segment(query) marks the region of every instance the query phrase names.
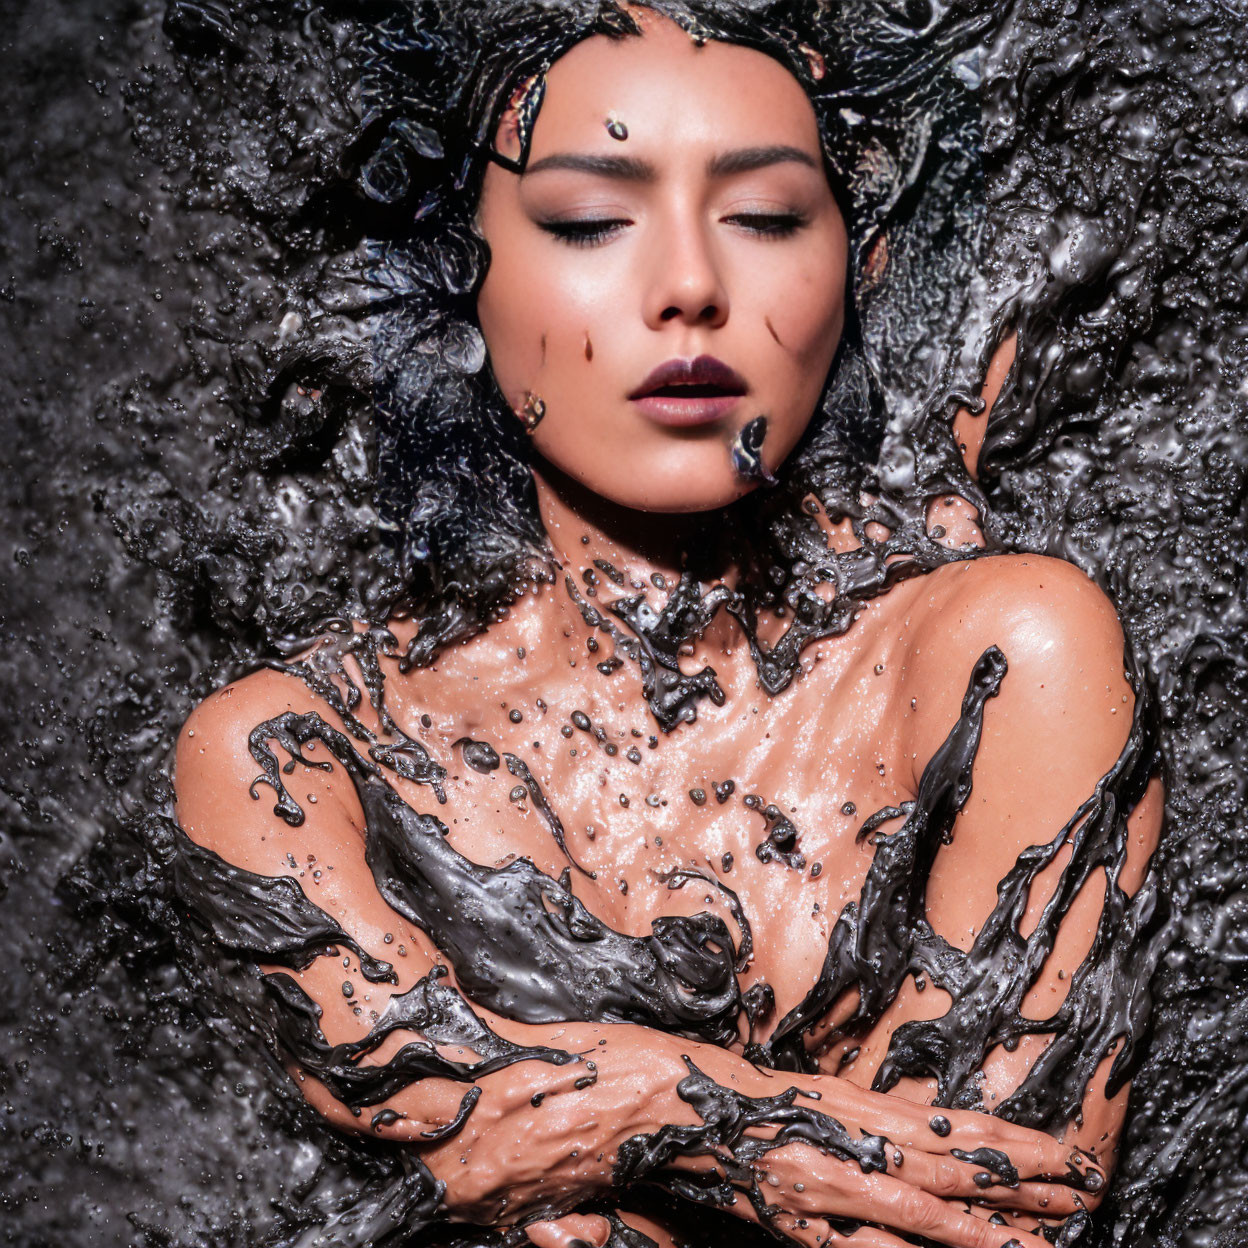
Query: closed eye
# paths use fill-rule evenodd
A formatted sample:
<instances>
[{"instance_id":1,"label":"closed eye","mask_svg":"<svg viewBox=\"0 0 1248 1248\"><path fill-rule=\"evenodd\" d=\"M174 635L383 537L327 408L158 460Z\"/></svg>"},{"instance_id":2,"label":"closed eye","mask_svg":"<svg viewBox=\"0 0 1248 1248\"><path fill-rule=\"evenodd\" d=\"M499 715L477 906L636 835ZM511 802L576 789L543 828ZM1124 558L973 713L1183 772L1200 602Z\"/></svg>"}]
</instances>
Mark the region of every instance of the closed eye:
<instances>
[{"instance_id":1,"label":"closed eye","mask_svg":"<svg viewBox=\"0 0 1248 1248\"><path fill-rule=\"evenodd\" d=\"M604 241L632 223L629 219L603 218L595 219L552 220L539 222L539 228L570 245L585 247L593 246ZM791 236L807 224L806 218L797 213L737 213L723 218L726 222L738 225L756 236L775 239Z\"/></svg>"},{"instance_id":2,"label":"closed eye","mask_svg":"<svg viewBox=\"0 0 1248 1248\"><path fill-rule=\"evenodd\" d=\"M552 220L539 222L539 227L562 241L575 246L593 246L617 232L619 228L632 223L626 219L605 219L596 219Z\"/></svg>"},{"instance_id":3,"label":"closed eye","mask_svg":"<svg viewBox=\"0 0 1248 1248\"><path fill-rule=\"evenodd\" d=\"M806 219L798 213L737 213L725 218L725 220L743 226L747 231L764 237L779 238L791 236L800 228L807 224Z\"/></svg>"}]
</instances>

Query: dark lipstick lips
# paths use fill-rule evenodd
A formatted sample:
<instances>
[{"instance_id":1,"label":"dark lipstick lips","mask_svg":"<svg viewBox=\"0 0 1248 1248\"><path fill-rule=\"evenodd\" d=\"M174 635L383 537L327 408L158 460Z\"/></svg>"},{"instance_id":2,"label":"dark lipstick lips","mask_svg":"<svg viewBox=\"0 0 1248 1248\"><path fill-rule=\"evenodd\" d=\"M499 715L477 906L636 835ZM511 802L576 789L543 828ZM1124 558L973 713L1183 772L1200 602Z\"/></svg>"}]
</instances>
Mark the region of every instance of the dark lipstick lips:
<instances>
[{"instance_id":1,"label":"dark lipstick lips","mask_svg":"<svg viewBox=\"0 0 1248 1248\"><path fill-rule=\"evenodd\" d=\"M746 382L735 370L716 358L708 355L701 355L691 360L673 359L662 364L653 370L636 390L627 397L631 399L643 398L669 387L706 387L714 389L725 395L744 395L748 389Z\"/></svg>"}]
</instances>

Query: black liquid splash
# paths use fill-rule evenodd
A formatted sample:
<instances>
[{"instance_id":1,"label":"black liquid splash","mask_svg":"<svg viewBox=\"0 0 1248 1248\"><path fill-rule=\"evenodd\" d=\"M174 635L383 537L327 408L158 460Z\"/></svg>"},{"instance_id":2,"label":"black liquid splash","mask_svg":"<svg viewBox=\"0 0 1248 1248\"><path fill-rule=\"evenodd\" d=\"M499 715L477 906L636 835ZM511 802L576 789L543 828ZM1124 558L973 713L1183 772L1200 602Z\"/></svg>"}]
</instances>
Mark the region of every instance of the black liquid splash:
<instances>
[{"instance_id":1,"label":"black liquid splash","mask_svg":"<svg viewBox=\"0 0 1248 1248\"><path fill-rule=\"evenodd\" d=\"M864 887L835 923L819 981L762 1044L754 1034L775 1000L765 984L741 994L736 975L747 959L752 927L736 895L722 885L743 938L735 954L723 920L707 914L656 919L649 938L622 937L592 915L571 891L570 870L557 882L522 857L499 869L475 865L449 845L445 825L408 805L373 763L318 715L288 712L253 729L249 747L278 798L273 812L295 827L305 819L283 779L293 767L333 767L304 753L308 742L321 741L351 780L364 813L366 858L381 897L432 938L468 998L506 1018L529 1023L623 1020L725 1045L738 1039L738 1014L746 1015L749 1057L760 1065L801 1069L808 1063L802 1037L847 989L859 987L860 1002L848 1025L878 1020L908 975L926 975L954 999L943 1018L899 1027L876 1083L885 1090L904 1075L936 1075L940 1103L978 1107L972 1078L991 1048L1027 1032L1053 1033L1049 1049L1000 1112L1026 1122L1059 1130L1077 1112L1098 1062L1115 1040L1121 1043L1106 1089L1111 1096L1129 1074L1152 967L1121 932L1151 915L1153 894L1108 897L1099 935L1071 981L1070 995L1052 1019L1025 1020L1019 1009L1053 947L1060 919L1090 873L1106 867L1112 890L1125 862L1129 805L1117 805L1123 772L1138 778L1127 798L1139 798L1155 758L1138 710L1131 741L1117 764L1053 843L1023 852L969 954L936 937L924 914L925 883L936 854L970 795L984 707L1006 676L1005 658L993 647L975 665L957 724L924 769L915 799L904 810L882 809L863 823L861 836L902 813L906 822L893 834L874 833L875 853ZM375 1104L425 1077L470 1081L517 1061L577 1062L571 1053L515 1046L494 1035L436 971L391 1003L364 1041L330 1048L319 1032L320 1010L288 975L266 975L265 1026L279 1053L316 1074L349 1108ZM871 1171L889 1168L883 1139L855 1139L829 1116L796 1104L796 1089L756 1103L714 1083L691 1065L678 1093L697 1108L702 1127L665 1127L622 1146L615 1173L620 1188L657 1173L675 1157L714 1153L725 1169L711 1180L664 1172L661 1181L675 1194L729 1205L744 1190L764 1221L777 1213L763 1198L753 1166L769 1149L798 1138ZM174 887L220 948L258 963L277 961L304 967L338 930L289 880L268 880L229 867L173 829L178 846ZM1030 938L1018 935L1030 887L1059 848L1073 848L1052 902ZM989 1148L968 1155L987 1183L1018 1183L1010 1158ZM356 1062L398 1028L424 1035L383 1064L360 1067ZM469 1064L440 1057L433 1044L464 1044L481 1059ZM474 1088L439 1137L459 1130L475 1104ZM747 1127L779 1126L770 1141L745 1136ZM390 967L371 965L370 979L388 977ZM700 876L674 871L669 887ZM529 775L516 758L512 775ZM288 756L281 764L270 741Z\"/></svg>"},{"instance_id":2,"label":"black liquid splash","mask_svg":"<svg viewBox=\"0 0 1248 1248\"><path fill-rule=\"evenodd\" d=\"M744 480L773 486L779 483L764 462L761 455L762 447L766 437L768 421L766 416L759 415L750 420L736 435L730 448L730 458L735 473Z\"/></svg>"}]
</instances>

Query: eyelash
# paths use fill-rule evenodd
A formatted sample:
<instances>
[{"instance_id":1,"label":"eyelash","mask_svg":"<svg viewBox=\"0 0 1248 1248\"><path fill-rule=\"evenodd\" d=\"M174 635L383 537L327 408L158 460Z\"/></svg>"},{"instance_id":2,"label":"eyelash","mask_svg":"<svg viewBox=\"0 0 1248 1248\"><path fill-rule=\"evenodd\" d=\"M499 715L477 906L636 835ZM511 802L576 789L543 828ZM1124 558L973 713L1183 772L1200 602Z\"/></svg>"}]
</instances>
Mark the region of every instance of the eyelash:
<instances>
[{"instance_id":1,"label":"eyelash","mask_svg":"<svg viewBox=\"0 0 1248 1248\"><path fill-rule=\"evenodd\" d=\"M731 216L726 220L755 223L749 227L752 232L764 237L777 238L790 236L806 224L806 219L799 213L740 213Z\"/></svg>"},{"instance_id":2,"label":"eyelash","mask_svg":"<svg viewBox=\"0 0 1248 1248\"><path fill-rule=\"evenodd\" d=\"M581 220L540 222L540 228L562 241L571 245L584 247L593 246L607 237L616 227L628 223L617 219Z\"/></svg>"},{"instance_id":3,"label":"eyelash","mask_svg":"<svg viewBox=\"0 0 1248 1248\"><path fill-rule=\"evenodd\" d=\"M580 220L540 222L540 228L570 245L585 247L593 246L603 241L619 227L631 223L623 219ZM767 213L740 213L725 217L726 221L744 223L751 232L760 237L773 239L789 237L806 224L805 218L796 213L771 214Z\"/></svg>"}]
</instances>

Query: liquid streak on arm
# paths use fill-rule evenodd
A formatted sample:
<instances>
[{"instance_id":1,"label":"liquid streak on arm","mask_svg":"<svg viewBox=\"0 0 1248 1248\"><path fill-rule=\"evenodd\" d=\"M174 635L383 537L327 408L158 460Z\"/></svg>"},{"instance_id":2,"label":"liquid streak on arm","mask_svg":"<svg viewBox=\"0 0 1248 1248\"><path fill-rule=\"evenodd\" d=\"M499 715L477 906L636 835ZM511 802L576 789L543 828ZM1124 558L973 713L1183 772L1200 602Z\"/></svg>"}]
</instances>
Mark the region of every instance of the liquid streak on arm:
<instances>
[{"instance_id":1,"label":"liquid streak on arm","mask_svg":"<svg viewBox=\"0 0 1248 1248\"><path fill-rule=\"evenodd\" d=\"M828 1169L823 1200L888 1224L962 1217L919 1187L887 1177L881 1131L909 1150L909 1177L950 1187L948 1159L935 1179L931 1168L950 1144L980 1142L984 1120L969 1114L948 1143L933 1133L921 1107L857 1090L840 1080L759 1071L725 1049L626 1021L519 1023L461 995L438 947L412 918L412 905L437 906L439 880L404 902L393 881L443 859L461 873L455 921L473 925L487 955L492 932L477 906L491 887L533 903L525 923L554 937L621 941L528 864L490 871L454 858L434 819L416 814L342 735L321 720L307 691L290 679L268 673L209 699L186 726L178 757L179 817L199 851L198 869L214 877L198 900L217 941L260 963L275 1011L273 1027L312 1105L344 1127L414 1143L445 1185L444 1202L456 1215L498 1224L529 1211L557 1211L623 1180L691 1168L748 1217L757 1212L759 1163L770 1147L808 1138L823 1153L806 1156L802 1174ZM227 896L282 876L315 897L314 916L282 912L277 935L254 927L274 920L272 908L246 907L252 947ZM1036 1139L1021 1131L1008 1139L1028 1173L1064 1174L1065 1153L1036 1151ZM626 970L653 976L655 966L629 945L621 954ZM493 979L477 965L484 993L511 991L514 975ZM558 978L558 967L534 965L529 974ZM971 1166L953 1178L971 1193ZM675 966L660 940L658 965ZM706 1026L717 1026L715 1011L702 1005ZM572 1004L585 984L566 985ZM290 757L279 767L274 742ZM276 814L264 784L277 791ZM420 915L437 927L435 910Z\"/></svg>"}]
</instances>

